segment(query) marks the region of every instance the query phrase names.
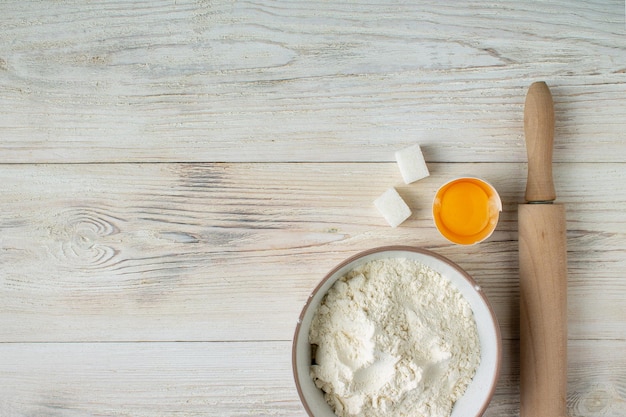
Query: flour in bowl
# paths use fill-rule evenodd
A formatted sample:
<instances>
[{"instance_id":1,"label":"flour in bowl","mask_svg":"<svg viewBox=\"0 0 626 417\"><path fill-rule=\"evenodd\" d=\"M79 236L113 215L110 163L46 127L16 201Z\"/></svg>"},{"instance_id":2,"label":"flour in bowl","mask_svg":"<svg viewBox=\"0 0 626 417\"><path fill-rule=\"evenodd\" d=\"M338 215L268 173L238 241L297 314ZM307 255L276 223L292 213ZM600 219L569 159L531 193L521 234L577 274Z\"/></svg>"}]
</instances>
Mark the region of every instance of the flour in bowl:
<instances>
[{"instance_id":1,"label":"flour in bowl","mask_svg":"<svg viewBox=\"0 0 626 417\"><path fill-rule=\"evenodd\" d=\"M315 359L310 371L316 385L324 391L326 400L340 417L365 416L370 417L409 416L448 417L456 400L462 396L473 377L480 362L480 347L475 320L470 306L456 287L434 270L417 261L401 258L387 258L369 262L351 271L335 283L327 293L315 314L310 328L309 341L315 350Z\"/></svg>"}]
</instances>

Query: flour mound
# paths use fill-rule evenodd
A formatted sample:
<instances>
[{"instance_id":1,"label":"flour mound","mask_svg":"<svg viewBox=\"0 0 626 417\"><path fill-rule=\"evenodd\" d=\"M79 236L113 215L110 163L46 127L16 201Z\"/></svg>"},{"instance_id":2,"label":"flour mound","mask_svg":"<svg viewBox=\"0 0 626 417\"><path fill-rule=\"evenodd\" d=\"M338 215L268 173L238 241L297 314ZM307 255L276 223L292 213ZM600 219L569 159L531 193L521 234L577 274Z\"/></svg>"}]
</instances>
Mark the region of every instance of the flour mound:
<instances>
[{"instance_id":1,"label":"flour mound","mask_svg":"<svg viewBox=\"0 0 626 417\"><path fill-rule=\"evenodd\" d=\"M469 304L452 284L439 273L419 262L402 258L387 258L369 262L351 271L334 284L322 301L312 321L308 340L315 348L315 363L311 368L311 374L317 386L324 391L326 400L340 417L365 416L369 417L408 416L448 417L456 400L461 397L474 376L480 361L480 348L475 321Z\"/></svg>"}]
</instances>

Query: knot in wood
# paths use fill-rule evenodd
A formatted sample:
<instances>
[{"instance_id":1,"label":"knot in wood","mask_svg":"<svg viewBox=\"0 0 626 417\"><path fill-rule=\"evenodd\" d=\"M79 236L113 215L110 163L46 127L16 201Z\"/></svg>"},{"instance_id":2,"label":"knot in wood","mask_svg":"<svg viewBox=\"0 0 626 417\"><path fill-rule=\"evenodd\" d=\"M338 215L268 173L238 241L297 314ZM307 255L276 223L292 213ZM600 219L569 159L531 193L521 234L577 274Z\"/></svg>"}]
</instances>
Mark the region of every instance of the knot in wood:
<instances>
[{"instance_id":1,"label":"knot in wood","mask_svg":"<svg viewBox=\"0 0 626 417\"><path fill-rule=\"evenodd\" d=\"M101 211L87 208L67 210L60 214L58 226L63 231L58 235L61 239L61 250L57 253L60 260L71 265L86 268L102 268L110 264L117 253L116 249L111 245L115 242L110 237L120 232L115 223L116 218Z\"/></svg>"}]
</instances>

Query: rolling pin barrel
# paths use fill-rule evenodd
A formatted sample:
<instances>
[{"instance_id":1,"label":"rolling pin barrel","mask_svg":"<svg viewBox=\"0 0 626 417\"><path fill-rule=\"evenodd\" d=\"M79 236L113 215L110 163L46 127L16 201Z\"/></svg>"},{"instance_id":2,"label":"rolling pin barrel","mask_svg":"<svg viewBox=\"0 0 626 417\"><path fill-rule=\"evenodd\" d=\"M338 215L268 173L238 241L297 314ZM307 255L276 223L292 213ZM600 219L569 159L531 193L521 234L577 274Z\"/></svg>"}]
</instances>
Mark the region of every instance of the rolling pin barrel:
<instances>
[{"instance_id":1,"label":"rolling pin barrel","mask_svg":"<svg viewBox=\"0 0 626 417\"><path fill-rule=\"evenodd\" d=\"M519 211L520 306L520 365L521 417L566 417L567 376L567 289L566 234L564 206L560 204L521 204Z\"/></svg>"}]
</instances>

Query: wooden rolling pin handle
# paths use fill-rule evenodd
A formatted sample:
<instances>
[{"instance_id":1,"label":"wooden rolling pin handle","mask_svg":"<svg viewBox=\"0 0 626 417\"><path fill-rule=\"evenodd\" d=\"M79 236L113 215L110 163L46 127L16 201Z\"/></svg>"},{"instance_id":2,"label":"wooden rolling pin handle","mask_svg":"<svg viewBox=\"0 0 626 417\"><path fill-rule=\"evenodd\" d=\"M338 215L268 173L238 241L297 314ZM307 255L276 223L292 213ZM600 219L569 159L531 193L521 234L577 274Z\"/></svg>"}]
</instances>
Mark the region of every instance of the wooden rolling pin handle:
<instances>
[{"instance_id":1,"label":"wooden rolling pin handle","mask_svg":"<svg viewBox=\"0 0 626 417\"><path fill-rule=\"evenodd\" d=\"M552 173L552 162L554 131L555 122L552 96L546 82L535 82L530 86L526 96L524 112L524 127L528 160L528 175L525 198L529 202L547 202L555 200L556 196Z\"/></svg>"}]
</instances>

